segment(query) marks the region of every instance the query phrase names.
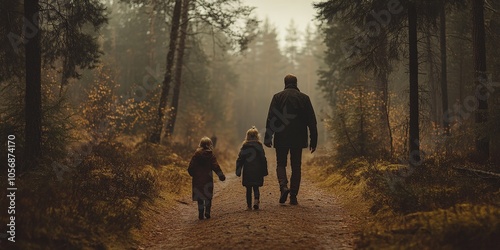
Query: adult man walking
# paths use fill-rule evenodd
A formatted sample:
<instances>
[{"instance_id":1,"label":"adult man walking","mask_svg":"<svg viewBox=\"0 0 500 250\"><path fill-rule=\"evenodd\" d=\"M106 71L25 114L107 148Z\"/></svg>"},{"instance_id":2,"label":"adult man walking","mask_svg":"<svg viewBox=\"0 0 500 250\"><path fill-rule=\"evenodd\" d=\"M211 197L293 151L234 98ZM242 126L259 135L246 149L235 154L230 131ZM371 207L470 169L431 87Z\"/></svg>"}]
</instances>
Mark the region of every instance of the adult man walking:
<instances>
[{"instance_id":1,"label":"adult man walking","mask_svg":"<svg viewBox=\"0 0 500 250\"><path fill-rule=\"evenodd\" d=\"M309 128L310 140L309 148L312 154L316 150L317 144L317 124L315 114L309 97L305 94L301 93L297 86L297 80L296 76L290 74L285 76L284 80L285 86L284 90L274 95L271 102L266 123L266 131L264 143L267 147L271 147L274 135L274 146L276 150L277 168L276 170L281 193L279 203L285 203L290 193L290 204L297 205L297 195L299 190L301 178L301 171L302 149L308 147L307 129ZM290 190L288 187L288 180L286 170L288 152L290 152L290 159L292 172L290 180Z\"/></svg>"}]
</instances>

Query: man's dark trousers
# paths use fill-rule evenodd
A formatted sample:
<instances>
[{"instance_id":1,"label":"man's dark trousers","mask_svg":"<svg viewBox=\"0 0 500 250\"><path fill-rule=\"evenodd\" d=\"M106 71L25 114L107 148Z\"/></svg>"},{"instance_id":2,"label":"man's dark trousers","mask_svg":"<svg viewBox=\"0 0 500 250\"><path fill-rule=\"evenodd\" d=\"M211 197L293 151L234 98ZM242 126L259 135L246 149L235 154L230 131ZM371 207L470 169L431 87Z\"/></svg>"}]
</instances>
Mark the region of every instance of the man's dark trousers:
<instances>
[{"instance_id":1,"label":"man's dark trousers","mask_svg":"<svg viewBox=\"0 0 500 250\"><path fill-rule=\"evenodd\" d=\"M287 187L288 182L286 173L286 169L288 154L290 152L291 171L292 171L290 182L290 195L297 195L299 190L301 179L301 168L302 148L277 147L276 149L277 167L276 172L277 170L277 175L281 191L285 187Z\"/></svg>"}]
</instances>

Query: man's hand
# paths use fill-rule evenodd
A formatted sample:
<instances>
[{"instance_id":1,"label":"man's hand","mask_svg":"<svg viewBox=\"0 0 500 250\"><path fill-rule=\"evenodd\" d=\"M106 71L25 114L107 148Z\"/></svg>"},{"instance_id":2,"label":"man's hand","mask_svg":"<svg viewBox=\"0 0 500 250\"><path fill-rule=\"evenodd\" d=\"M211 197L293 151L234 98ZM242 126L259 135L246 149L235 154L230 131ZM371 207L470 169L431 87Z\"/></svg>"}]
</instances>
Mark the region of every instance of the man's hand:
<instances>
[{"instance_id":1,"label":"man's hand","mask_svg":"<svg viewBox=\"0 0 500 250\"><path fill-rule=\"evenodd\" d=\"M264 142L264 145L270 148L272 145L272 143L270 142Z\"/></svg>"},{"instance_id":2,"label":"man's hand","mask_svg":"<svg viewBox=\"0 0 500 250\"><path fill-rule=\"evenodd\" d=\"M313 153L314 153L316 149L315 147L309 147L309 148L312 154Z\"/></svg>"}]
</instances>

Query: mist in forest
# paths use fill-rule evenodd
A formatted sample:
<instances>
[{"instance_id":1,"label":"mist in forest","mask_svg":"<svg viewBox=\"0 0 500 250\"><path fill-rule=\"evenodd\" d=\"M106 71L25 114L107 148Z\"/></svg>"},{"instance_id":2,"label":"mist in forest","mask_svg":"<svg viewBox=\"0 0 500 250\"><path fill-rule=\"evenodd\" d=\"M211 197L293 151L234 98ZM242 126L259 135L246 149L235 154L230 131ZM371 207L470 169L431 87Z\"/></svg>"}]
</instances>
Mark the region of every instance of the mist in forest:
<instances>
[{"instance_id":1,"label":"mist in forest","mask_svg":"<svg viewBox=\"0 0 500 250\"><path fill-rule=\"evenodd\" d=\"M221 30L215 32L201 21L189 27L193 35L187 37L178 108L178 119L171 139L194 146L202 135L217 135L219 142L234 146L240 143L246 130L255 124L260 130L265 129L265 121L272 96L284 88L284 76L289 73L297 75L300 89L311 97L319 114L327 108L320 92L316 86L317 78L316 70L322 62L321 56L322 44L317 28L308 25L308 30L300 31L291 21L289 29L278 31L269 21L259 20L260 22L243 27L246 36L252 38L244 48L235 48ZM168 12L157 12L154 7L138 5L132 8L129 4L115 1L108 3L109 20L99 36L99 43L104 52L98 69L85 70L78 84L67 85L67 93L71 102L77 104L87 99L87 93L93 86L97 77L109 77L112 82L108 84L116 97L116 102L124 103L132 99L154 109L164 79L169 40ZM279 32L285 32L289 40L284 42L284 47L280 48ZM146 127L136 127L136 132L146 133ZM143 110L151 116L154 110ZM171 103L167 103L166 110L172 108ZM166 99L171 100L173 91Z\"/></svg>"}]
</instances>

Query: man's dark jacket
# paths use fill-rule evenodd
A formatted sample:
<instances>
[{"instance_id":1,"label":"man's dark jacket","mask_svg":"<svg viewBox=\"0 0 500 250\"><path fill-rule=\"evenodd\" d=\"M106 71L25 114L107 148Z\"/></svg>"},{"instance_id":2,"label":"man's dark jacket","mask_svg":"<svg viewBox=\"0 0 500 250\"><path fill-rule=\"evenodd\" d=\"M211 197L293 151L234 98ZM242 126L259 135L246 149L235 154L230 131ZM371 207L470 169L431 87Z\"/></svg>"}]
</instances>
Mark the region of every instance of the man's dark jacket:
<instances>
[{"instance_id":1,"label":"man's dark jacket","mask_svg":"<svg viewBox=\"0 0 500 250\"><path fill-rule=\"evenodd\" d=\"M310 136L310 147L316 148L317 144L317 123L314 111L309 97L305 94L300 92L295 84L290 84L285 86L284 90L274 95L271 102L266 123L265 144L269 145L274 135L274 147L303 148L307 148L308 144L307 135L308 135L307 128L309 128Z\"/></svg>"}]
</instances>

